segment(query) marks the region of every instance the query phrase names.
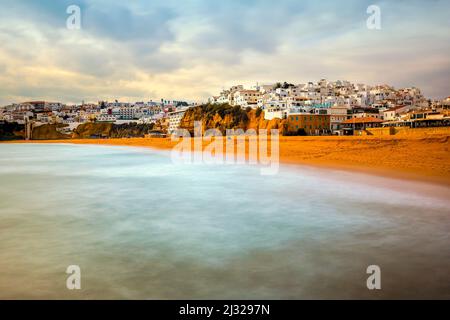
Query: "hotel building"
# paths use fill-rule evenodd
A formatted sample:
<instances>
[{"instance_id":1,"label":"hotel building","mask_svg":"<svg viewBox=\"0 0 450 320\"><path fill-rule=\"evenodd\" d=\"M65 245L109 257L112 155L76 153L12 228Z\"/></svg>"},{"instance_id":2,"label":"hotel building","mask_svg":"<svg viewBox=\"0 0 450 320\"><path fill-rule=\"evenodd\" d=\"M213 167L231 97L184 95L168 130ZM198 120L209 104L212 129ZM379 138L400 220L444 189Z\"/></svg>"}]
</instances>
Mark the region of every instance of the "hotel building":
<instances>
[{"instance_id":1,"label":"hotel building","mask_svg":"<svg viewBox=\"0 0 450 320\"><path fill-rule=\"evenodd\" d=\"M287 126L288 132L295 133L299 133L299 131L304 131L304 134L309 135L324 135L330 133L330 115L322 114L298 113L290 113L287 118Z\"/></svg>"},{"instance_id":2,"label":"hotel building","mask_svg":"<svg viewBox=\"0 0 450 320\"><path fill-rule=\"evenodd\" d=\"M171 134L178 130L182 119L187 109L185 108L173 112L169 112L168 115L169 125L168 129L168 133Z\"/></svg>"}]
</instances>

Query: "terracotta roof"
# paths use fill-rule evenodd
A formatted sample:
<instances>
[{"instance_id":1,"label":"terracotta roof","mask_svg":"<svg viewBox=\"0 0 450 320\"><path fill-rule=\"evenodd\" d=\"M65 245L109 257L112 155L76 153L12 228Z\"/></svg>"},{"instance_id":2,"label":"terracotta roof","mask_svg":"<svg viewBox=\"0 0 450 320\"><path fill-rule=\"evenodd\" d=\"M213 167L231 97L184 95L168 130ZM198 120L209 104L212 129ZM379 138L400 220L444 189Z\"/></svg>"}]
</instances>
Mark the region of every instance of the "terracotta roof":
<instances>
[{"instance_id":1,"label":"terracotta roof","mask_svg":"<svg viewBox=\"0 0 450 320\"><path fill-rule=\"evenodd\" d=\"M362 118L357 118L349 119L341 123L344 124L356 124L375 123L383 123L383 121L379 119L372 117L366 117Z\"/></svg>"}]
</instances>

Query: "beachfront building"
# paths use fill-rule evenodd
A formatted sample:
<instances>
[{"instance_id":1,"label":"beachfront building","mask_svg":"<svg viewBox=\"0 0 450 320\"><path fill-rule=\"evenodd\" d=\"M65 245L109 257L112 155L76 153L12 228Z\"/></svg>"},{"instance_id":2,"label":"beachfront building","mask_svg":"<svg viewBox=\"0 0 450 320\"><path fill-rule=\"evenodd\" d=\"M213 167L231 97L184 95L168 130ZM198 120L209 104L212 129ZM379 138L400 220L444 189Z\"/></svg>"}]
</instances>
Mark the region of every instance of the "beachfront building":
<instances>
[{"instance_id":1,"label":"beachfront building","mask_svg":"<svg viewBox=\"0 0 450 320\"><path fill-rule=\"evenodd\" d=\"M429 127L450 126L450 112L446 111L439 112L439 111L423 109L424 110L416 110L409 112L405 115L404 120L413 128L425 127Z\"/></svg>"},{"instance_id":2,"label":"beachfront building","mask_svg":"<svg viewBox=\"0 0 450 320\"><path fill-rule=\"evenodd\" d=\"M185 108L172 112L169 112L168 115L168 123L169 121L168 130L169 134L171 134L175 132L179 129L180 124L185 114L187 109Z\"/></svg>"},{"instance_id":3,"label":"beachfront building","mask_svg":"<svg viewBox=\"0 0 450 320\"><path fill-rule=\"evenodd\" d=\"M341 123L344 135L362 135L364 131L368 128L373 128L382 127L383 122L384 121L374 117L365 117L363 118L355 118L349 119Z\"/></svg>"},{"instance_id":4,"label":"beachfront building","mask_svg":"<svg viewBox=\"0 0 450 320\"><path fill-rule=\"evenodd\" d=\"M325 135L330 133L330 115L324 114L300 113L289 113L287 117L287 128L288 132L293 133L307 135Z\"/></svg>"},{"instance_id":5,"label":"beachfront building","mask_svg":"<svg viewBox=\"0 0 450 320\"><path fill-rule=\"evenodd\" d=\"M341 135L343 134L341 124L345 121L350 117L349 114L350 109L346 106L334 106L330 108L326 111L330 114L330 127L332 134Z\"/></svg>"},{"instance_id":6,"label":"beachfront building","mask_svg":"<svg viewBox=\"0 0 450 320\"><path fill-rule=\"evenodd\" d=\"M381 111L377 108L369 108L353 107L352 109L353 111L352 118L375 118L381 120L383 120L383 111Z\"/></svg>"}]
</instances>

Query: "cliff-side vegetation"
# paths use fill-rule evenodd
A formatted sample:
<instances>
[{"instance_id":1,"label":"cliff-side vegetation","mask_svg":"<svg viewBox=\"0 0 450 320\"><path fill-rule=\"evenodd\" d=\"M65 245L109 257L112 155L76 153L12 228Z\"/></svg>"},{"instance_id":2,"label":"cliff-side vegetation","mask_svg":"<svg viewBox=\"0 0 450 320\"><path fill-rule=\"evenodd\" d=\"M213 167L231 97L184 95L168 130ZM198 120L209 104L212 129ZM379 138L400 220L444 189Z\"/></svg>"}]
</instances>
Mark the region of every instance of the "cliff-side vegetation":
<instances>
[{"instance_id":1,"label":"cliff-side vegetation","mask_svg":"<svg viewBox=\"0 0 450 320\"><path fill-rule=\"evenodd\" d=\"M120 138L143 137L154 129L154 124L144 124L130 123L117 125L112 123L90 122L79 125L73 132L72 138L78 139L101 138Z\"/></svg>"},{"instance_id":2,"label":"cliff-side vegetation","mask_svg":"<svg viewBox=\"0 0 450 320\"><path fill-rule=\"evenodd\" d=\"M25 126L21 124L19 124L15 122L9 123L11 122L3 122L5 123L0 123L0 141L15 140L23 140L25 137Z\"/></svg>"},{"instance_id":3,"label":"cliff-side vegetation","mask_svg":"<svg viewBox=\"0 0 450 320\"><path fill-rule=\"evenodd\" d=\"M116 125L114 124L111 132L110 135L111 138L118 138L139 137L143 137L148 134L153 130L154 126L154 124L144 124L130 123L128 124L124 124Z\"/></svg>"}]
</instances>

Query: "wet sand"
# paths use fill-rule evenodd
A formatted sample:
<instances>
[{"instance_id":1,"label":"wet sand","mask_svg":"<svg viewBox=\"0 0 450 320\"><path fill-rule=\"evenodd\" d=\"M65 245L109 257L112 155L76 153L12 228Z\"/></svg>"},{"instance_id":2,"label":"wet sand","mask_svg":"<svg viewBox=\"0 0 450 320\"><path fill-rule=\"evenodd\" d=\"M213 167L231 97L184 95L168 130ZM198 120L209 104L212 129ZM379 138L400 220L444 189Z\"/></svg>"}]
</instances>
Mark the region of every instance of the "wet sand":
<instances>
[{"instance_id":1,"label":"wet sand","mask_svg":"<svg viewBox=\"0 0 450 320\"><path fill-rule=\"evenodd\" d=\"M288 164L299 164L362 172L395 178L416 180L441 184L450 186L450 169L449 134L400 136L366 137L280 137L280 162ZM20 142L21 143L60 143L106 145L141 147L169 150L179 143L168 138L125 138L123 139L81 139L42 141ZM203 142L204 147L211 142Z\"/></svg>"}]
</instances>

